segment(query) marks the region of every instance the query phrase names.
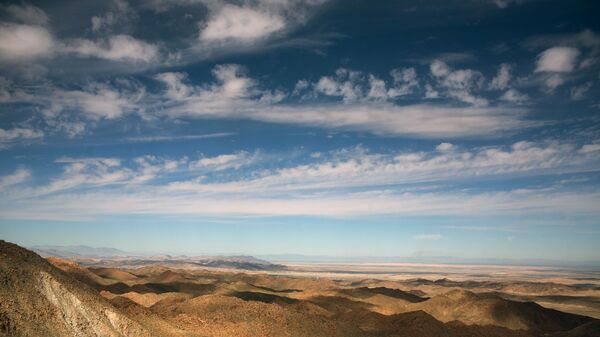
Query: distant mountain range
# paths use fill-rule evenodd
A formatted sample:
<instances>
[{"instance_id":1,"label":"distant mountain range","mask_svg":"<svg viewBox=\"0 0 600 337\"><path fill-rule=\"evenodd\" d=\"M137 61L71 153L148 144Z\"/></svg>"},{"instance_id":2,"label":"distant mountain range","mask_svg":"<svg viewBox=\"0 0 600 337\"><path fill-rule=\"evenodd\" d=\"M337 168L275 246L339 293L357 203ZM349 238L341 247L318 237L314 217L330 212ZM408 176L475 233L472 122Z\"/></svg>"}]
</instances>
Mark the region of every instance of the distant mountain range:
<instances>
[{"instance_id":1,"label":"distant mountain range","mask_svg":"<svg viewBox=\"0 0 600 337\"><path fill-rule=\"evenodd\" d=\"M127 252L113 248L99 247L93 247L82 245L65 246L51 245L30 246L30 249L43 257L55 257L74 260L86 266L107 267L136 266L134 267L158 265L168 265L172 267L184 267L197 266L215 268L225 268L247 270L281 270L287 267L250 256L239 255L235 256L195 256L177 255L175 256L166 254L158 255L143 254Z\"/></svg>"},{"instance_id":2,"label":"distant mountain range","mask_svg":"<svg viewBox=\"0 0 600 337\"><path fill-rule=\"evenodd\" d=\"M284 254L258 255L257 257L245 255L207 255L195 256L162 254L134 253L107 247L93 247L82 245L61 246L57 245L36 245L29 248L43 257L56 257L79 260L89 258L93 259L120 258L127 259L138 258L142 260L163 261L189 261L200 262L209 267L221 267L224 263L234 268L245 265L253 269L261 269L259 265L268 265L274 262L281 263L289 262L304 263L409 263L432 264L462 264L528 266L568 267L590 268L595 269L600 268L600 261L579 261L575 262L541 259L518 259L468 258L448 256L412 256L404 257L382 256L334 256L318 255Z\"/></svg>"},{"instance_id":3,"label":"distant mountain range","mask_svg":"<svg viewBox=\"0 0 600 337\"><path fill-rule=\"evenodd\" d=\"M56 257L73 259L74 258L91 258L112 257L127 256L132 254L113 248L101 247L93 247L82 245L65 246L51 245L41 245L39 246L32 246L30 249L42 256L47 257L51 256Z\"/></svg>"}]
</instances>

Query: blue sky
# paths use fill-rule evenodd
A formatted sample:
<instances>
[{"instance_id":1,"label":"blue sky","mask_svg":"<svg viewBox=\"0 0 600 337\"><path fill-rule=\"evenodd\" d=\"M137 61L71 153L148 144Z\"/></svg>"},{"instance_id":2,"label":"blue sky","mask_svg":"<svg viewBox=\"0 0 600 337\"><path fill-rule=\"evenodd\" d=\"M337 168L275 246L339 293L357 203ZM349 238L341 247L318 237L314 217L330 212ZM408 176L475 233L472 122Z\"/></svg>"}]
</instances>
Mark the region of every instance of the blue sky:
<instances>
[{"instance_id":1,"label":"blue sky","mask_svg":"<svg viewBox=\"0 0 600 337\"><path fill-rule=\"evenodd\" d=\"M589 1L389 1L265 0L241 1L172 0L44 1L4 3L0 6L0 237L25 245L50 244L84 244L147 252L333 255L338 256L452 256L468 258L546 259L580 263L600 260L600 99L600 26L597 21L600 5Z\"/></svg>"}]
</instances>

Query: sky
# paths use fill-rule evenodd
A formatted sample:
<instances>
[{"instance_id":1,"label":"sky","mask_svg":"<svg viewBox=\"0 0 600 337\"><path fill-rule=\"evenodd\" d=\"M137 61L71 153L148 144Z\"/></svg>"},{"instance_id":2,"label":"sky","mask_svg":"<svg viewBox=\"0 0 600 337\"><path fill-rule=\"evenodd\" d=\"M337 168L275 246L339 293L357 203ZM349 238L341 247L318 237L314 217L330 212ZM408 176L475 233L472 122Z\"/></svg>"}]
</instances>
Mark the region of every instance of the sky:
<instances>
[{"instance_id":1,"label":"sky","mask_svg":"<svg viewBox=\"0 0 600 337\"><path fill-rule=\"evenodd\" d=\"M217 0L85 1L3 1L0 5L0 238L23 245L83 245L111 247L136 252L199 254L303 255L389 257L450 256L471 259L555 260L576 264L600 261L600 21L600 3L592 1L480 0L453 1Z\"/></svg>"}]
</instances>

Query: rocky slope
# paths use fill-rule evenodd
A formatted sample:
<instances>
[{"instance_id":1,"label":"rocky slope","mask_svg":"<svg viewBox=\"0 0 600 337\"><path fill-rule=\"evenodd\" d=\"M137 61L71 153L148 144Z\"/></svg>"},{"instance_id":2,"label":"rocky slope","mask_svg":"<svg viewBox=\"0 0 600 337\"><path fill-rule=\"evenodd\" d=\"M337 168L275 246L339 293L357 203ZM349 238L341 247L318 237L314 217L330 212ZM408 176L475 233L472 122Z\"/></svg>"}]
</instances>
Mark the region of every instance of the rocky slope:
<instances>
[{"instance_id":1,"label":"rocky slope","mask_svg":"<svg viewBox=\"0 0 600 337\"><path fill-rule=\"evenodd\" d=\"M75 336L79 337L98 336L114 337L127 336L151 336L151 333L116 309L96 292L78 281L66 275L36 254L11 243L0 241L0 331L7 336Z\"/></svg>"}]
</instances>

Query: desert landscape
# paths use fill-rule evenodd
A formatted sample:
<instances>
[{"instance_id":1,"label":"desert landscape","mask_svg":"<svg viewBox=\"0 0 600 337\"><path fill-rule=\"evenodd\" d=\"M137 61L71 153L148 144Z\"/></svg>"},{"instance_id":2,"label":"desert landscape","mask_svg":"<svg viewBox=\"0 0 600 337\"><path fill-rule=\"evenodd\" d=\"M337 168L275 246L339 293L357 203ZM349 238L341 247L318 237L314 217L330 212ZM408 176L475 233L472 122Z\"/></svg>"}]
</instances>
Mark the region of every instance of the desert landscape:
<instances>
[{"instance_id":1,"label":"desert landscape","mask_svg":"<svg viewBox=\"0 0 600 337\"><path fill-rule=\"evenodd\" d=\"M56 255L69 255L72 259L50 256L45 259L30 250L2 241L0 245L0 332L2 336L404 336L408 337L467 336L517 337L552 336L593 337L600 331L600 272L569 270L544 267L421 265L358 265L274 264L249 257L223 257L195 258L106 256L102 257L81 256L55 251Z\"/></svg>"},{"instance_id":2,"label":"desert landscape","mask_svg":"<svg viewBox=\"0 0 600 337\"><path fill-rule=\"evenodd\" d=\"M600 337L600 0L0 0L0 337Z\"/></svg>"}]
</instances>

